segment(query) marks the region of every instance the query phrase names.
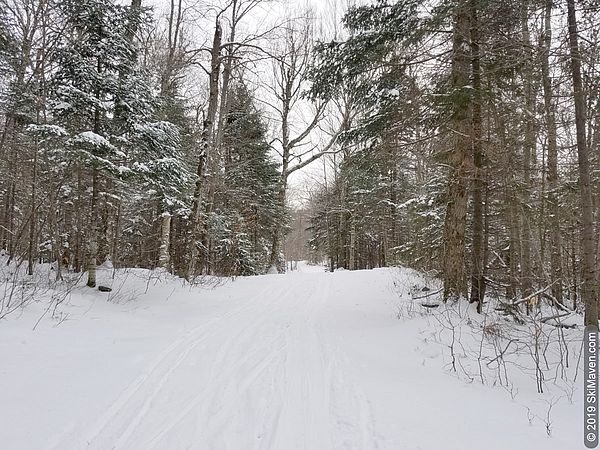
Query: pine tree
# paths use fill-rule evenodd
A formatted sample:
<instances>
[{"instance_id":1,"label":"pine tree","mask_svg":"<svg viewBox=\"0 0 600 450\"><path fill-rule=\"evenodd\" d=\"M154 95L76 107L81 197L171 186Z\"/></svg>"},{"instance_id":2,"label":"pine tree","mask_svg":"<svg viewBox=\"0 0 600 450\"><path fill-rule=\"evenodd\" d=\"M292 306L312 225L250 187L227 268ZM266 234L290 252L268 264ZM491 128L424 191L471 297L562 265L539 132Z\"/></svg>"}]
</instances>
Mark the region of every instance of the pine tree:
<instances>
[{"instance_id":1,"label":"pine tree","mask_svg":"<svg viewBox=\"0 0 600 450\"><path fill-rule=\"evenodd\" d=\"M272 235L271 230L285 219L285 212L276 201L277 196L279 175L276 165L270 156L270 147L267 141L266 128L259 113L256 109L252 95L241 80L235 80L231 90L227 118L224 122L223 138L222 142L224 175L215 193L215 201L218 206L210 219L211 223L209 232L214 235L217 246L214 251L219 272L243 275L265 273L268 267Z\"/></svg>"},{"instance_id":2,"label":"pine tree","mask_svg":"<svg viewBox=\"0 0 600 450\"><path fill-rule=\"evenodd\" d=\"M81 252L84 240L86 257L88 261L88 286L95 286L95 267L97 258L105 259L111 252L109 227L118 227L117 218L125 192L115 194L115 186L126 180L137 180L138 202L145 197L153 197L162 204L172 208L183 201L184 190L191 177L181 159L179 129L167 121L155 121L153 115L157 104L150 77L137 66L137 51L130 37L130 27L137 27L144 17L129 8L102 1L62 1L60 13L69 32L60 36L57 61L59 67L51 79L53 97L49 99L54 123L65 128L64 145L67 151L62 157L76 163L78 203L86 198L86 185L91 187L87 232L83 231L84 224L79 221L74 238L76 251Z\"/></svg>"}]
</instances>

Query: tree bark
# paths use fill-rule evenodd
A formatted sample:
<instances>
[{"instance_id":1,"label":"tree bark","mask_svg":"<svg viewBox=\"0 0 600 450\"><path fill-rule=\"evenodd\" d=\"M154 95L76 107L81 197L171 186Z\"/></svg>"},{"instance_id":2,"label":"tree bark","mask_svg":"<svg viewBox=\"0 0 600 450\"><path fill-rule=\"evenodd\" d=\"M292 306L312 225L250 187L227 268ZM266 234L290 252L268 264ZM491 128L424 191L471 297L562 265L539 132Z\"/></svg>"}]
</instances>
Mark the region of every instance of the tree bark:
<instances>
[{"instance_id":1,"label":"tree bark","mask_svg":"<svg viewBox=\"0 0 600 450\"><path fill-rule=\"evenodd\" d=\"M92 288L96 286L96 272L98 248L98 241L99 235L98 231L99 225L98 203L99 191L99 169L95 165L92 169L92 195L90 209L90 230L91 234L88 240L88 262L87 266L88 274L87 286ZM93 130L95 134L99 134L101 126L100 119L100 106L94 107L94 125ZM102 72L102 63L100 57L97 58L97 70L99 74ZM95 94L96 98L100 99L100 90L98 86Z\"/></svg>"},{"instance_id":2,"label":"tree bark","mask_svg":"<svg viewBox=\"0 0 600 450\"><path fill-rule=\"evenodd\" d=\"M551 255L550 260L551 290L553 297L562 303L563 301L561 254L561 244L559 210L557 194L558 186L558 167L557 158L558 154L557 135L557 129L554 104L552 98L553 94L549 68L549 57L552 39L551 17L553 0L546 0L544 20L543 46L542 50L541 67L545 114L547 130L547 147L548 151L547 160L548 203L549 209L550 247Z\"/></svg>"},{"instance_id":3,"label":"tree bark","mask_svg":"<svg viewBox=\"0 0 600 450\"><path fill-rule=\"evenodd\" d=\"M91 230L91 234L88 241L88 262L87 267L88 275L87 286L93 288L96 286L96 273L97 263L98 241L98 232L97 228L98 216L97 212L98 208L98 169L93 167L92 180L92 196L90 208Z\"/></svg>"},{"instance_id":4,"label":"tree bark","mask_svg":"<svg viewBox=\"0 0 600 450\"><path fill-rule=\"evenodd\" d=\"M533 88L532 73L531 46L528 22L528 9L525 3L521 15L522 37L522 43L524 51L524 66L523 73L524 95L524 119L525 125L523 151L523 181L524 185L521 196L521 212L522 216L521 225L521 274L520 278L521 290L524 297L529 296L533 291L533 285L531 249L531 226L529 210L531 206L531 194L532 189L531 182L532 160L535 150L535 124L533 115L535 106L535 94ZM529 305L527 301L526 307L529 314Z\"/></svg>"},{"instance_id":5,"label":"tree bark","mask_svg":"<svg viewBox=\"0 0 600 450\"><path fill-rule=\"evenodd\" d=\"M215 140L215 148L220 149L225 131L225 121L228 115L230 106L229 99L229 89L233 68L234 56L234 49L232 45L228 45L225 50L225 55L223 65L223 71L221 85L221 98L219 108L219 114ZM230 33L228 39L229 43L235 42L238 22L239 0L232 0L231 7L232 9ZM223 165L226 169L227 164Z\"/></svg>"},{"instance_id":6,"label":"tree bark","mask_svg":"<svg viewBox=\"0 0 600 450\"><path fill-rule=\"evenodd\" d=\"M37 218L36 209L36 203L37 191L36 187L37 181L38 149L37 137L33 150L32 170L31 195L31 211L29 221L29 232L28 255L28 274L33 276L34 264L34 247L38 246L34 243L36 234L36 222Z\"/></svg>"},{"instance_id":7,"label":"tree bark","mask_svg":"<svg viewBox=\"0 0 600 450\"><path fill-rule=\"evenodd\" d=\"M219 92L219 82L221 66L221 60L220 53L221 49L222 31L218 16L215 23L215 28L211 53L211 71L209 77L209 95L208 108L204 119L201 140L201 148L196 172L197 178L193 199L191 218L192 241L191 242L191 255L188 270L188 277L193 277L196 273L196 267L198 256L198 247L197 240L202 226L201 221L201 199L207 161L212 157L211 153L214 139L214 126L217 112Z\"/></svg>"},{"instance_id":8,"label":"tree bark","mask_svg":"<svg viewBox=\"0 0 600 450\"><path fill-rule=\"evenodd\" d=\"M579 50L576 11L575 13L575 0L567 0L568 22L568 28L573 89L573 96L575 108L576 139L577 145L579 176L579 186L581 206L581 217L580 242L582 255L581 260L582 279L581 296L585 305L585 316L584 321L586 325L598 326L598 304L594 260L595 250L593 216L589 154L586 141L586 126L585 96L581 73L581 56Z\"/></svg>"},{"instance_id":9,"label":"tree bark","mask_svg":"<svg viewBox=\"0 0 600 450\"><path fill-rule=\"evenodd\" d=\"M277 220L273 231L271 251L269 261L269 268L271 271L274 267L279 272L281 269L281 264L280 257L283 238L283 227ZM287 175L284 171L281 176L277 200L277 204L282 211L285 207L286 202L287 180ZM281 169L287 171L287 164L284 163L285 169ZM282 268L285 269L285 264Z\"/></svg>"},{"instance_id":10,"label":"tree bark","mask_svg":"<svg viewBox=\"0 0 600 450\"><path fill-rule=\"evenodd\" d=\"M482 116L481 93L481 76L479 47L480 36L477 14L477 0L470 0L471 19L471 44L472 58L471 62L473 83L472 122L472 141L474 172L472 187L473 197L473 233L472 256L471 292L470 303L476 303L477 312L481 314L485 291L484 264L484 206L483 193L485 189L483 171L484 159L482 147Z\"/></svg>"},{"instance_id":11,"label":"tree bark","mask_svg":"<svg viewBox=\"0 0 600 450\"><path fill-rule=\"evenodd\" d=\"M171 219L171 215L167 212L162 213L161 228L161 235L159 251L159 267L163 268L168 270L170 262L170 239Z\"/></svg>"},{"instance_id":12,"label":"tree bark","mask_svg":"<svg viewBox=\"0 0 600 450\"><path fill-rule=\"evenodd\" d=\"M467 289L464 264L466 219L467 213L467 176L468 152L471 142L471 124L469 119L470 95L466 90L469 83L469 67L470 63L468 38L470 32L469 13L466 2L459 0L456 4L455 21L453 35L452 75L452 85L454 100L454 109L450 122L451 126L450 133L451 148L449 158L450 171L448 185L448 197L444 228L444 250L443 261L444 283L443 297L445 301L467 296Z\"/></svg>"},{"instance_id":13,"label":"tree bark","mask_svg":"<svg viewBox=\"0 0 600 450\"><path fill-rule=\"evenodd\" d=\"M355 255L356 227L353 216L352 218L351 216L350 237L349 260L349 270L355 270L356 268Z\"/></svg>"}]
</instances>

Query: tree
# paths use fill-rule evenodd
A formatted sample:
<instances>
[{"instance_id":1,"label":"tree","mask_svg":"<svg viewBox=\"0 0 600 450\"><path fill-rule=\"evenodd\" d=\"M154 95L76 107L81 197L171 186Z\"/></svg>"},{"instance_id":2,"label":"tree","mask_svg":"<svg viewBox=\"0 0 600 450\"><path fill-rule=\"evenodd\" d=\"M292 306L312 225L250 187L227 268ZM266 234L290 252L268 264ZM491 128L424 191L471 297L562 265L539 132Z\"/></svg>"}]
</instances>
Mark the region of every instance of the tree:
<instances>
[{"instance_id":1,"label":"tree","mask_svg":"<svg viewBox=\"0 0 600 450\"><path fill-rule=\"evenodd\" d=\"M147 187L150 196L156 196L166 205L180 202L182 188L188 181L189 175L178 154L180 145L179 130L169 122L153 120L153 113L158 107L148 75L137 66L137 52L131 34L143 19L137 7L131 8L93 0L84 2L62 2L60 13L69 33L57 35L59 44L57 61L59 68L52 76L53 91L50 99L53 123L65 130L64 145L68 152L61 157L74 161L79 201L83 201L85 186L90 182L88 233L83 232L82 222L77 226L75 250L79 252L80 244L85 237L88 266L88 286L94 287L97 258L104 259L110 251L112 239L108 230L117 225L110 216L117 213L119 202L114 204L112 190L127 179L134 179L141 183L138 187Z\"/></svg>"},{"instance_id":2,"label":"tree","mask_svg":"<svg viewBox=\"0 0 600 450\"><path fill-rule=\"evenodd\" d=\"M267 129L255 105L255 101L252 94L242 80L236 78L231 81L230 102L223 130L222 147L226 156L223 177L215 187L215 209L209 218L213 226L215 246L215 266L219 272L234 275L262 274L267 271L270 257L271 231L275 224L284 220L284 210L277 201L278 184L279 176L276 164L269 155L270 149L267 139Z\"/></svg>"},{"instance_id":3,"label":"tree","mask_svg":"<svg viewBox=\"0 0 600 450\"><path fill-rule=\"evenodd\" d=\"M485 276L487 235L484 235L484 196L485 186L484 157L482 149L482 95L480 49L480 36L477 0L471 0L469 6L470 17L471 65L473 90L472 111L472 124L471 135L473 154L473 170L474 174L472 183L473 199L473 233L471 287L470 303L477 303L477 311L481 314L483 301L485 294Z\"/></svg>"},{"instance_id":4,"label":"tree","mask_svg":"<svg viewBox=\"0 0 600 450\"><path fill-rule=\"evenodd\" d=\"M585 307L585 325L598 326L598 296L597 281L595 271L595 246L593 216L593 208L591 188L590 163L586 137L585 95L581 75L581 58L579 50L576 12L574 0L567 0L568 20L568 29L570 48L571 66L575 115L576 137L579 174L579 186L581 214L581 228L582 280L581 294Z\"/></svg>"},{"instance_id":5,"label":"tree","mask_svg":"<svg viewBox=\"0 0 600 450\"><path fill-rule=\"evenodd\" d=\"M295 131L292 123L295 118L298 109L302 107L302 100L308 79L310 67L312 30L310 23L301 23L298 28L291 26L286 30L283 40L283 44L277 55L273 59L273 67L274 81L271 91L275 100L271 106L275 110L276 119L280 127L276 140L278 144L275 148L281 159L281 167L278 194L278 203L280 208L285 208L288 181L291 174L307 166L332 150L339 134L339 130L334 131L326 140L323 145L314 145L310 140L311 133L317 129L326 110L327 102L317 102L306 124ZM270 267L280 271L284 270L280 255L282 243L284 239L282 223L276 222L273 231L273 240L270 261ZM303 149L307 145L309 150Z\"/></svg>"},{"instance_id":6,"label":"tree","mask_svg":"<svg viewBox=\"0 0 600 450\"><path fill-rule=\"evenodd\" d=\"M558 177L558 153L557 130L552 82L550 74L550 64L549 60L552 47L552 0L546 0L544 12L544 29L541 41L540 55L545 116L547 131L547 165L548 199L549 209L548 213L550 230L550 270L552 286L552 294L559 302L563 303L563 294L561 238L558 195L559 182Z\"/></svg>"},{"instance_id":7,"label":"tree","mask_svg":"<svg viewBox=\"0 0 600 450\"><path fill-rule=\"evenodd\" d=\"M444 300L451 299L455 300L461 297L467 298L466 277L464 271L465 236L467 212L467 186L468 164L468 150L471 144L471 126L469 112L471 104L471 92L469 64L470 60L470 44L468 40L470 24L468 6L465 1L459 0L455 3L452 57L451 84L450 100L452 109L448 131L450 135L450 145L448 161L450 168L450 172L448 184L448 200L444 225L444 257L443 262L444 284Z\"/></svg>"}]
</instances>

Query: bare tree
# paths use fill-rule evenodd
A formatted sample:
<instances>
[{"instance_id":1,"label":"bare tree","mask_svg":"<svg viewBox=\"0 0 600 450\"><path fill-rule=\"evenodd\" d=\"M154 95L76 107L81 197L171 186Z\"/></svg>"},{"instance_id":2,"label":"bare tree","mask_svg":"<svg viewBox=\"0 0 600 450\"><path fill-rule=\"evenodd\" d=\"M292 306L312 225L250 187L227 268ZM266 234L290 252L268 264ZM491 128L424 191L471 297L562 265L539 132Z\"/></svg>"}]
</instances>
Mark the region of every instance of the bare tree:
<instances>
[{"instance_id":1,"label":"bare tree","mask_svg":"<svg viewBox=\"0 0 600 450\"><path fill-rule=\"evenodd\" d=\"M322 145L316 145L311 142L311 136L320 130L320 125L327 110L328 102L322 102L310 105L302 100L308 73L312 47L312 25L309 17L286 29L281 48L273 60L274 84L269 87L275 100L271 105L274 110L279 127L279 131L274 141L274 148L279 155L281 163L281 172L277 200L281 206L285 207L288 181L291 174L307 166L332 150L340 132L339 128L328 135ZM274 227L270 263L271 267L282 268L279 259L283 237L283 225L278 222ZM294 127L294 123L305 114L308 109L312 109L307 121L299 128Z\"/></svg>"}]
</instances>

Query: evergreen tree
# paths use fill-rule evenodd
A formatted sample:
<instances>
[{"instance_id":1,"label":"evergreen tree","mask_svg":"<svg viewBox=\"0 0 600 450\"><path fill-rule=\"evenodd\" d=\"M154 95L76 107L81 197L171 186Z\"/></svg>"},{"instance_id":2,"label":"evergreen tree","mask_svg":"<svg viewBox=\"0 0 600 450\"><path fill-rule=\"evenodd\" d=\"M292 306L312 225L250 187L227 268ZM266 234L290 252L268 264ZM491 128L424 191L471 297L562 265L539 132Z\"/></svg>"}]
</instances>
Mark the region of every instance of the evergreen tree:
<instances>
[{"instance_id":1,"label":"evergreen tree","mask_svg":"<svg viewBox=\"0 0 600 450\"><path fill-rule=\"evenodd\" d=\"M228 112L222 142L224 174L215 195L215 201L219 205L210 219L211 225L209 230L215 237L217 244L214 250L216 257L216 265L220 267L219 272L229 272L236 275L265 273L267 269L272 233L275 224L285 219L285 212L276 201L279 175L276 165L270 157L270 148L266 136L266 129L259 112L255 107L252 95L242 81L238 80L234 84L230 93Z\"/></svg>"},{"instance_id":2,"label":"evergreen tree","mask_svg":"<svg viewBox=\"0 0 600 450\"><path fill-rule=\"evenodd\" d=\"M151 84L151 77L137 66L137 51L130 35L132 26L137 28L145 17L129 8L102 1L61 1L59 13L69 32L61 33L57 55L58 68L51 80L52 94L49 99L52 120L66 131L64 138L65 161L74 161L77 175L77 198L81 203L87 195L87 186L91 186L88 211L88 225L80 222L76 229L75 244L69 246L79 252L84 242L89 274L88 285L93 286L96 258L105 259L110 253L115 260L116 245L109 248L109 229L122 226L118 222L119 210L129 197L127 191L132 185L125 180L137 180L135 202L156 201L164 207L175 207L183 201L184 190L191 177L180 155L179 129L168 121L154 121L157 100ZM126 181L125 189L116 188Z\"/></svg>"}]
</instances>

